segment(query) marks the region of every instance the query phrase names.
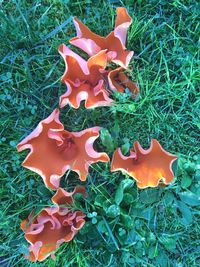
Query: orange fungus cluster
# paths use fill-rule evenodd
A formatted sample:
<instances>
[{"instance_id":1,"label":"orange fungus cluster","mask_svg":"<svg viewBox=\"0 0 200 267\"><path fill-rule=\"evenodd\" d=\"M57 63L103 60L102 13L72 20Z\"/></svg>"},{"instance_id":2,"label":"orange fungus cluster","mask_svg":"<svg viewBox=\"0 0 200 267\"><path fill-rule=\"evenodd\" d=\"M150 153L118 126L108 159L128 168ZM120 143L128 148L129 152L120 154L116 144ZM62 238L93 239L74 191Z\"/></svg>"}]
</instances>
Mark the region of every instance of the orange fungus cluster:
<instances>
[{"instance_id":1,"label":"orange fungus cluster","mask_svg":"<svg viewBox=\"0 0 200 267\"><path fill-rule=\"evenodd\" d=\"M21 222L21 228L24 232L26 240L30 243L29 250L29 255L25 256L34 262L39 261L45 260L48 256L55 257L55 251L63 242L67 242L71 241L77 232L82 228L85 223L85 214L81 211L72 211L69 206L72 205L73 200L73 196L78 193L85 195L85 191L84 187L79 186L71 193L67 192L63 189L59 188L56 193L52 198L53 206L42 209L38 215L34 216L32 212L27 219Z\"/></svg>"},{"instance_id":2,"label":"orange fungus cluster","mask_svg":"<svg viewBox=\"0 0 200 267\"><path fill-rule=\"evenodd\" d=\"M86 197L86 192L84 186L77 186L71 194L60 187L60 178L69 170L75 172L81 181L86 181L90 165L99 162L110 162L109 156L104 152L98 152L94 147L95 140L99 137L100 127L96 126L77 132L71 132L64 129L64 125L59 120L59 110L57 107L47 118L41 121L35 129L17 145L17 151L30 150L22 165L41 176L46 187L57 191L52 198L52 205L42 209L36 216L32 211L27 219L21 222L21 228L24 233L26 240L30 243L29 252L25 257L34 262L44 260L50 255L55 259L55 251L62 243L71 241L85 223L85 212L72 209L75 194L79 193ZM127 32L132 20L125 8L119 7L116 11L117 15L114 29L105 38L93 32L75 17L74 22L77 36L71 39L70 43L88 54L88 60L84 59L65 45L61 44L58 50L65 63L65 70L61 79L66 88L66 92L60 96L59 104L60 108L70 105L73 109L78 109L83 101L86 108L115 105L111 94L115 92L124 93L128 88L133 101L139 93L139 87L126 72L134 52L126 49L126 42ZM175 156L164 150L157 140L153 138L150 148L146 150L142 148L138 141L135 142L129 156L124 156L118 147L113 155L111 166L111 172L122 171L136 180L139 188L156 187L159 183L168 184L173 180L174 176L172 169L172 163L176 160Z\"/></svg>"}]
</instances>

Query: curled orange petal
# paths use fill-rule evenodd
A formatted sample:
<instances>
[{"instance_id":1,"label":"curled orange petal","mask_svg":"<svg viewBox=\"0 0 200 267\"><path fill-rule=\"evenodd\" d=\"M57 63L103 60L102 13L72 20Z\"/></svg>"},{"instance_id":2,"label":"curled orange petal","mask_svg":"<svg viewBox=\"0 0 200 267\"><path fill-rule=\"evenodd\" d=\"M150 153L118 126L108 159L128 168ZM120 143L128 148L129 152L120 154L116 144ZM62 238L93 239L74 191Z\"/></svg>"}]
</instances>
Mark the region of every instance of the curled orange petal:
<instances>
[{"instance_id":1,"label":"curled orange petal","mask_svg":"<svg viewBox=\"0 0 200 267\"><path fill-rule=\"evenodd\" d=\"M152 139L150 149L144 150L138 142L134 142L134 152L131 148L130 156L126 157L122 155L121 151L119 148L114 152L112 161L111 166L111 171L113 172L119 170L126 173L137 181L139 188L154 187L158 186L160 181L165 184L169 184L173 180L174 176L172 169L172 164L177 158L177 157L164 150L156 139Z\"/></svg>"},{"instance_id":2,"label":"curled orange petal","mask_svg":"<svg viewBox=\"0 0 200 267\"><path fill-rule=\"evenodd\" d=\"M27 219L21 222L21 228L25 234L25 239L30 243L29 250L29 258L27 255L26 258L33 262L40 261L40 262L44 260L51 255L53 259L55 258L54 254L56 249L64 242L68 242L72 240L77 232L82 228L85 223L85 214L80 211L72 211L67 208L61 208L56 202L56 206L52 206L47 208L42 209L39 214L32 218L32 212ZM62 193L64 195L68 197L65 199L68 203L65 203L64 198L60 199L63 205L64 204L68 204L69 198L70 196L72 200L72 195L81 188L73 190L75 192L69 193L62 189ZM58 196L61 192L61 191L57 191L56 195L52 198L58 200Z\"/></svg>"},{"instance_id":3,"label":"curled orange petal","mask_svg":"<svg viewBox=\"0 0 200 267\"><path fill-rule=\"evenodd\" d=\"M90 56L92 56L96 54L101 50L104 49L106 43L105 42L105 38L100 36L99 35L94 33L85 25L79 20L75 17L74 18L74 25L76 29L77 36L71 39L69 42L74 45L78 47L84 51Z\"/></svg>"},{"instance_id":4,"label":"curled orange petal","mask_svg":"<svg viewBox=\"0 0 200 267\"><path fill-rule=\"evenodd\" d=\"M116 9L117 14L114 31L107 35L107 37L102 37L94 33L90 30L80 21L75 17L74 20L74 24L76 28L77 36L71 39L70 42L72 44L86 52L89 56L93 56L102 50L107 49L107 53L110 60L119 65L125 68L127 68L130 61L133 55L133 51L128 51L125 46L126 40L127 31L132 22L132 20L128 13L126 9L122 7Z\"/></svg>"},{"instance_id":5,"label":"curled orange petal","mask_svg":"<svg viewBox=\"0 0 200 267\"><path fill-rule=\"evenodd\" d=\"M115 23L115 27L114 32L115 36L119 38L122 44L125 46L126 41L126 37L129 26L132 24L132 19L129 15L126 9L122 7L118 7L116 10L117 15Z\"/></svg>"},{"instance_id":6,"label":"curled orange petal","mask_svg":"<svg viewBox=\"0 0 200 267\"><path fill-rule=\"evenodd\" d=\"M67 90L60 98L60 106L61 108L68 104L77 109L80 105L81 101L85 100L85 108L93 108L99 106L107 106L111 104L113 100L109 98L109 93L106 89L106 82L103 75L105 71L107 60L106 50L103 50L93 56L86 61L63 44L59 48L59 52L63 58L65 63L65 72L62 78L62 82L66 84Z\"/></svg>"},{"instance_id":7,"label":"curled orange petal","mask_svg":"<svg viewBox=\"0 0 200 267\"><path fill-rule=\"evenodd\" d=\"M132 82L124 72L124 69L120 67L114 70L111 70L108 74L108 80L110 88L113 91L117 91L123 93L127 87L129 89L133 97L135 97L139 92L139 87L133 82Z\"/></svg>"},{"instance_id":8,"label":"curled orange petal","mask_svg":"<svg viewBox=\"0 0 200 267\"><path fill-rule=\"evenodd\" d=\"M100 153L94 150L93 145L94 142L99 136L100 127L94 127L78 132L69 132L65 130L63 125L59 120L59 110L55 109L49 117L40 122L34 131L17 145L18 152L26 149L30 149L29 153L22 165L27 168L39 174L43 179L46 186L52 189L57 189L60 183L60 179L66 171L70 169L76 172L79 176L80 180L85 181L88 174L88 167L92 164L98 162L108 162L110 157L105 153Z\"/></svg>"}]
</instances>

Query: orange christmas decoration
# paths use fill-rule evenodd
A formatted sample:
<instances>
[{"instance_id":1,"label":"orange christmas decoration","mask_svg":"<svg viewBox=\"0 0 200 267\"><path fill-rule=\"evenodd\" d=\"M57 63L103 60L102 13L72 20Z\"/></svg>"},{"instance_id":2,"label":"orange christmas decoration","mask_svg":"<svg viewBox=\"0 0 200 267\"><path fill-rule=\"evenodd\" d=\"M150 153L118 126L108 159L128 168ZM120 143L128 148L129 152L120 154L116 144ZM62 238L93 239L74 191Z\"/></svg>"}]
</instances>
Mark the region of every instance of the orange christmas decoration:
<instances>
[{"instance_id":1,"label":"orange christmas decoration","mask_svg":"<svg viewBox=\"0 0 200 267\"><path fill-rule=\"evenodd\" d=\"M104 76L107 60L106 50L101 51L97 54L91 57L86 61L63 44L59 47L59 52L63 58L65 62L65 67L66 67L64 75L62 77L62 82L66 84L67 88L67 92L63 94L60 98L60 106L61 108L68 104L70 104L74 108L79 108L81 101L85 99L85 108L92 108L100 106L107 106L111 104L113 100L109 98L109 93L106 89L106 82Z\"/></svg>"},{"instance_id":2,"label":"orange christmas decoration","mask_svg":"<svg viewBox=\"0 0 200 267\"><path fill-rule=\"evenodd\" d=\"M62 203L64 205L71 205L74 196L77 192L85 194L85 189L82 187L77 187L71 194L62 189L58 189L58 190L52 200L56 205L43 209L39 214L32 218L32 212L27 219L21 222L21 229L24 231L26 240L31 244L29 247L29 256L26 256L26 258L33 262L40 261L40 262L44 260L51 255L52 258L55 259L55 250L64 242L68 242L72 240L77 232L82 228L85 223L85 214L80 211L72 211L66 207L67 208L60 207L58 203Z\"/></svg>"},{"instance_id":3,"label":"orange christmas decoration","mask_svg":"<svg viewBox=\"0 0 200 267\"><path fill-rule=\"evenodd\" d=\"M60 179L66 171L70 169L76 172L79 176L80 180L85 181L88 174L88 167L92 164L98 162L108 162L110 157L105 153L100 153L94 150L93 145L94 142L99 136L100 127L95 127L84 130L80 132L69 132L65 130L63 125L59 120L59 110L55 109L49 117L40 122L34 131L17 145L18 152L26 149L30 149L29 153L22 165L27 168L39 174L43 179L46 186L52 189L57 189L60 183Z\"/></svg>"},{"instance_id":4,"label":"orange christmas decoration","mask_svg":"<svg viewBox=\"0 0 200 267\"><path fill-rule=\"evenodd\" d=\"M112 91L117 91L121 93L124 93L125 89L128 88L134 98L139 92L139 87L133 82L132 82L124 72L122 67L120 67L116 69L109 72L108 74L108 78L109 86Z\"/></svg>"},{"instance_id":5,"label":"orange christmas decoration","mask_svg":"<svg viewBox=\"0 0 200 267\"><path fill-rule=\"evenodd\" d=\"M127 157L122 155L121 151L119 148L114 152L112 161L111 166L111 171L113 172L119 170L126 173L130 176L136 180L139 188L154 187L158 186L159 182L161 181L165 184L169 184L173 180L174 176L172 169L172 164L177 158L177 157L164 150L156 139L152 139L150 149L144 150L138 142L134 142L134 151L132 148L130 151L130 156Z\"/></svg>"},{"instance_id":6,"label":"orange christmas decoration","mask_svg":"<svg viewBox=\"0 0 200 267\"><path fill-rule=\"evenodd\" d=\"M131 59L133 55L133 51L128 51L125 46L126 40L127 31L132 22L132 18L128 14L126 8L120 7L116 9L117 15L115 25L114 31L113 31L105 37L102 37L94 33L80 21L75 17L74 19L74 23L77 32L77 36L73 38L69 41L70 43L86 52L89 56L93 56L102 50L107 49L108 58L113 62L123 67L123 68L127 68Z\"/></svg>"}]
</instances>

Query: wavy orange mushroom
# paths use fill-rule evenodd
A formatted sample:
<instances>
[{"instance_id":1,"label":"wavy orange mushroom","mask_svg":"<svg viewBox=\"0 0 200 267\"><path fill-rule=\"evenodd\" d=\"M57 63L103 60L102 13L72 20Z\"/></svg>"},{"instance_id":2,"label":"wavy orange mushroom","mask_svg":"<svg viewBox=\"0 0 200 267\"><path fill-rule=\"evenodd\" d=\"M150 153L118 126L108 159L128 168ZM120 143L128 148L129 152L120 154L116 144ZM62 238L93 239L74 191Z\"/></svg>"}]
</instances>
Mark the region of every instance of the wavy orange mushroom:
<instances>
[{"instance_id":1,"label":"wavy orange mushroom","mask_svg":"<svg viewBox=\"0 0 200 267\"><path fill-rule=\"evenodd\" d=\"M134 151L132 148L130 151L130 156L124 156L119 148L114 152L111 165L111 172L117 171L121 171L126 173L130 176L136 180L139 188L154 187L158 186L160 181L165 184L169 184L173 180L174 176L172 169L172 164L177 158L176 156L164 150L156 139L152 139L150 149L144 150L137 140L134 144Z\"/></svg>"},{"instance_id":2,"label":"wavy orange mushroom","mask_svg":"<svg viewBox=\"0 0 200 267\"><path fill-rule=\"evenodd\" d=\"M122 7L116 9L117 16L116 18L114 31L113 31L105 37L102 37L94 33L80 21L75 17L74 20L74 24L76 28L77 36L73 38L69 41L70 43L86 52L89 56L93 56L102 50L107 49L107 53L110 60L124 68L127 68L131 59L133 55L133 51L128 51L125 46L126 40L127 31L132 22L132 18L129 15L126 9Z\"/></svg>"},{"instance_id":3,"label":"wavy orange mushroom","mask_svg":"<svg viewBox=\"0 0 200 267\"><path fill-rule=\"evenodd\" d=\"M108 73L108 78L109 86L112 91L117 91L121 93L124 93L126 88L128 88L134 99L134 97L136 97L139 92L139 88L136 83L132 82L124 72L124 68L120 67L119 68L112 70Z\"/></svg>"},{"instance_id":4,"label":"wavy orange mushroom","mask_svg":"<svg viewBox=\"0 0 200 267\"><path fill-rule=\"evenodd\" d=\"M54 196L53 195L52 202L56 205L46 208L42 209L39 214L32 218L33 212L29 215L27 219L22 221L20 225L22 230L25 234L25 239L30 243L29 250L29 256L24 256L28 259L33 262L39 261L40 262L44 260L50 256L55 260L55 251L62 243L71 241L74 237L77 232L82 228L85 223L85 214L80 211L72 211L66 207L59 207L60 203L67 206L71 204L73 200L73 196L78 193L86 194L84 187L76 187L74 191L70 193L60 188L58 190Z\"/></svg>"},{"instance_id":5,"label":"wavy orange mushroom","mask_svg":"<svg viewBox=\"0 0 200 267\"><path fill-rule=\"evenodd\" d=\"M104 77L107 60L106 50L103 50L91 57L86 61L63 44L59 48L59 54L63 57L65 64L65 72L61 79L63 83L67 86L67 91L60 98L60 106L61 108L68 104L77 109L80 105L81 101L85 100L85 108L93 108L99 106L107 106L111 104L113 100L109 98L109 93L106 89L107 84Z\"/></svg>"},{"instance_id":6,"label":"wavy orange mushroom","mask_svg":"<svg viewBox=\"0 0 200 267\"><path fill-rule=\"evenodd\" d=\"M100 127L94 127L78 132L69 132L65 130L63 125L59 120L59 110L55 109L50 116L40 122L34 131L17 145L18 152L26 149L30 149L29 153L22 165L26 168L38 173L43 179L46 186L54 190L58 188L60 183L60 179L68 169L74 171L78 174L81 181L85 181L88 174L88 169L91 164L98 162L108 162L109 158L107 154L102 152L100 153L94 150L93 145L94 142L99 136Z\"/></svg>"}]
</instances>

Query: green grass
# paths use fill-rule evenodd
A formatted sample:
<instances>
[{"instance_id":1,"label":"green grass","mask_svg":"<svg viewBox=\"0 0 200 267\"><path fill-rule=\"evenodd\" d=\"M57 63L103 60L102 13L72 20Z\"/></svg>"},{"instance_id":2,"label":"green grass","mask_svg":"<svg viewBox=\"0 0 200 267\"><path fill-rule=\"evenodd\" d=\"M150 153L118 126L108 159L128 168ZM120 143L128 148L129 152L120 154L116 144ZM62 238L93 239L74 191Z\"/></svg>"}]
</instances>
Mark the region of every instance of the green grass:
<instances>
[{"instance_id":1,"label":"green grass","mask_svg":"<svg viewBox=\"0 0 200 267\"><path fill-rule=\"evenodd\" d=\"M1 42L0 50L1 118L1 165L0 169L1 185L1 225L0 266L63 266L82 267L105 266L115 267L132 266L165 267L199 266L199 224L198 209L200 193L199 179L200 173L199 128L200 100L198 91L199 75L197 68L199 61L198 40L199 36L198 1L186 0L162 1L130 1L66 1L62 0L2 1L0 2ZM80 204L87 216L87 223L73 241L60 247L57 252L56 262L49 258L43 263L31 264L21 256L27 251L27 243L19 226L21 220L25 219L32 209L40 209L49 204L53 193L44 187L42 179L36 174L20 166L27 152L17 154L15 145L34 129L40 120L45 119L58 104L58 97L66 90L59 80L65 68L64 64L56 49L62 43L68 44L68 40L76 34L71 17L76 15L93 30L104 36L112 30L115 16L115 7L123 5L127 8L134 21L129 31L127 46L129 50L134 50L135 54L130 66L130 73L134 80L138 80L141 92L139 98L134 102L122 95L116 96L116 106L86 110L82 106L78 111L65 106L60 114L67 130L77 131L97 125L108 130L96 144L99 150L108 152L112 155L111 150L126 143L131 145L137 139L145 147L149 146L151 138L157 138L165 149L179 156L175 179L172 184L164 188L138 190L135 184L129 187L130 180L119 172L109 173L109 164L97 164L90 168L90 174L85 184L90 198ZM62 186L71 190L79 181L75 174L71 173L62 178ZM119 216L117 202L121 208Z\"/></svg>"}]
</instances>

